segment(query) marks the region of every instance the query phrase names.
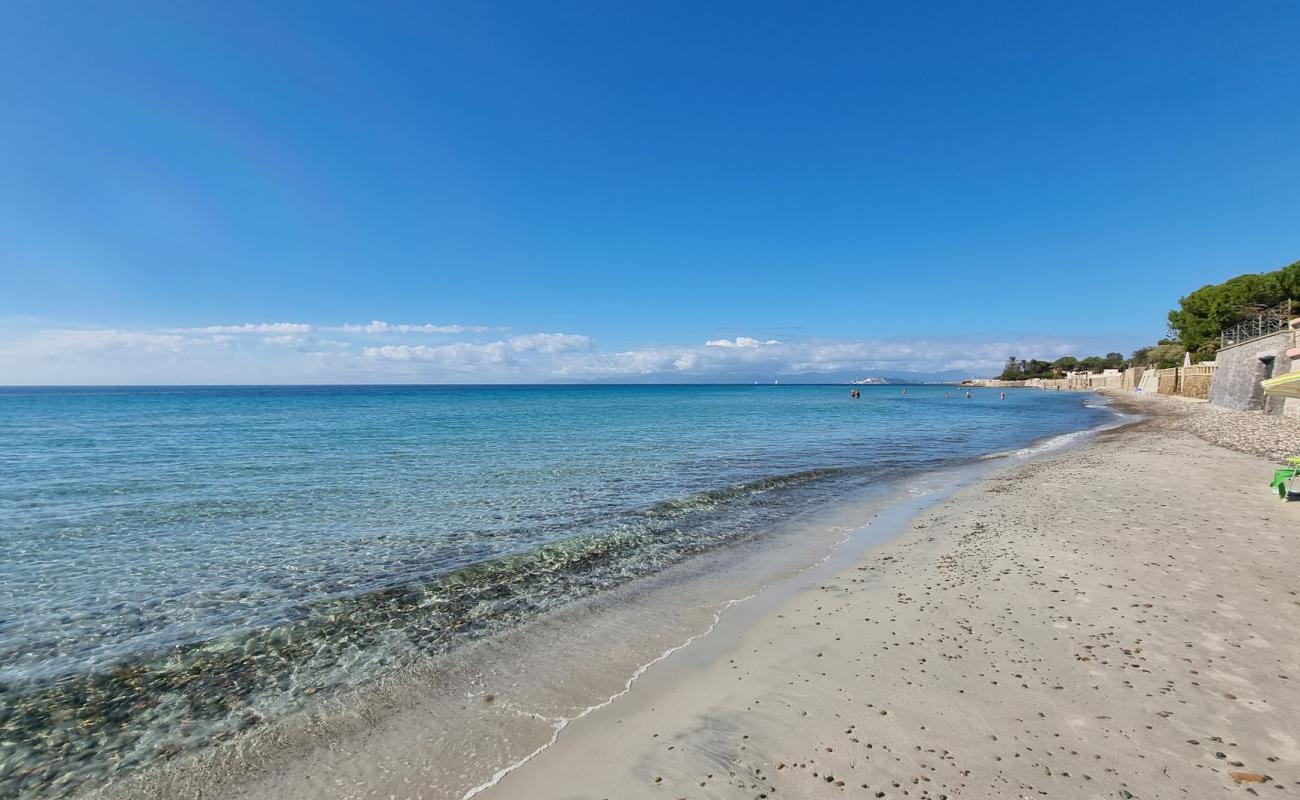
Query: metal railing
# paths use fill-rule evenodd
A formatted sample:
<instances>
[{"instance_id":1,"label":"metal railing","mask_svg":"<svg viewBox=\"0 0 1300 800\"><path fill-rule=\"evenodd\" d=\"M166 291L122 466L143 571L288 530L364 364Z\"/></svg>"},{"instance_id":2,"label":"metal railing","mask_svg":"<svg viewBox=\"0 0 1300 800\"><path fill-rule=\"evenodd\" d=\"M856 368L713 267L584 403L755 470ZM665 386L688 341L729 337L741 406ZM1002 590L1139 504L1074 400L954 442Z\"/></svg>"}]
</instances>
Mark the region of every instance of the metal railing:
<instances>
[{"instance_id":1,"label":"metal railing","mask_svg":"<svg viewBox=\"0 0 1300 800\"><path fill-rule=\"evenodd\" d=\"M1291 299L1279 305L1259 312L1253 316L1221 331L1220 336L1220 348L1228 347L1252 340L1272 335L1289 329L1289 322L1293 317L1294 303Z\"/></svg>"}]
</instances>

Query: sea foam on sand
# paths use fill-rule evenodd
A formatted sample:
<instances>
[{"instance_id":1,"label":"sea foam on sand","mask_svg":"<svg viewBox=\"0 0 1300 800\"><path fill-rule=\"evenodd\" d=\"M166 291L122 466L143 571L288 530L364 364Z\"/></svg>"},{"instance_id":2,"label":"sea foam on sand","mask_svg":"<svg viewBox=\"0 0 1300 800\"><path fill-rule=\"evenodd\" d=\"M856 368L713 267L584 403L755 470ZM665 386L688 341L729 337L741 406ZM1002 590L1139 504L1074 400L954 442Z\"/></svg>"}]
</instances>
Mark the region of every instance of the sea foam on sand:
<instances>
[{"instance_id":1,"label":"sea foam on sand","mask_svg":"<svg viewBox=\"0 0 1300 800\"><path fill-rule=\"evenodd\" d=\"M572 726L551 748L482 797L892 797L906 791L913 797L1200 797L1252 785L1296 786L1300 778L1300 688L1294 671L1300 649L1296 575L1298 506L1282 504L1257 489L1271 465L1254 457L1215 448L1183 432L1142 429L1114 434L1069 453L1000 471L919 516L905 536L869 553L856 565L744 625L714 630L708 659L687 664L667 661L618 702Z\"/></svg>"},{"instance_id":2,"label":"sea foam on sand","mask_svg":"<svg viewBox=\"0 0 1300 800\"><path fill-rule=\"evenodd\" d=\"M619 603L581 604L506 640L482 644L449 683L470 688L456 697L416 698L387 719L255 776L231 795L244 798L347 797L507 798L820 797L1199 797L1246 786L1296 786L1300 778L1300 688L1293 673L1300 647L1298 504L1282 504L1263 490L1271 463L1212 445L1158 419L1113 432L1064 452L983 462L984 477L954 492L926 485L816 521L834 541L781 537L784 547L804 546L805 568L739 596L724 552L693 562L655 585L626 587ZM512 660L511 653L543 654L548 646L565 657ZM881 538L896 524L907 531L886 542Z\"/></svg>"}]
</instances>

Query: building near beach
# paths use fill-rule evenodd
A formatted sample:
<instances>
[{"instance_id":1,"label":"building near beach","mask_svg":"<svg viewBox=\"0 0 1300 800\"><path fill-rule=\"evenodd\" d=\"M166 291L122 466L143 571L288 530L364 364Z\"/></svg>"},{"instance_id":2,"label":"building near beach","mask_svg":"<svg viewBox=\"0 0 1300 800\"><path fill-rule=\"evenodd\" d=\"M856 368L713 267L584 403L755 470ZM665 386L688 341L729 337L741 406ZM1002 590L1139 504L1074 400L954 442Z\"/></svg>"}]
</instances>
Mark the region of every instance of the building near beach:
<instances>
[{"instance_id":1,"label":"building near beach","mask_svg":"<svg viewBox=\"0 0 1300 800\"><path fill-rule=\"evenodd\" d=\"M1220 335L1220 348L1216 355L1217 366L1209 393L1209 401L1214 405L1238 411L1262 410L1267 413L1300 417L1300 401L1266 395L1261 384L1265 380L1285 374L1300 366L1300 343L1297 339L1300 320L1292 317L1292 304L1288 303L1261 313L1250 319L1224 330Z\"/></svg>"}]
</instances>

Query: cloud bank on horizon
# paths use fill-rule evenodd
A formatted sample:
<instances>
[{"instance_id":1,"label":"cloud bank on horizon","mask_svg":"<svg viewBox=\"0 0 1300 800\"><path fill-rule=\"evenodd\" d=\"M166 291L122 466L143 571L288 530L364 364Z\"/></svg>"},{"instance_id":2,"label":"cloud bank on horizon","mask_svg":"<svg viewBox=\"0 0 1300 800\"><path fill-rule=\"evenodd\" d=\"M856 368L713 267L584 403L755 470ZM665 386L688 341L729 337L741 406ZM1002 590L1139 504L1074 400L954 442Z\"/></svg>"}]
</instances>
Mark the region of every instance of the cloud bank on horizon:
<instances>
[{"instance_id":1,"label":"cloud bank on horizon","mask_svg":"<svg viewBox=\"0 0 1300 800\"><path fill-rule=\"evenodd\" d=\"M837 381L870 375L946 376L995 374L1009 355L1048 359L1081 352L1082 339L1025 337L1000 341L779 339L746 337L707 339L703 343L647 345L621 350L603 350L587 335L557 332L518 333L482 325L372 322L331 325L291 322L223 324L198 327L143 329L0 326L0 385L439 383L629 382L714 382L789 379Z\"/></svg>"}]
</instances>

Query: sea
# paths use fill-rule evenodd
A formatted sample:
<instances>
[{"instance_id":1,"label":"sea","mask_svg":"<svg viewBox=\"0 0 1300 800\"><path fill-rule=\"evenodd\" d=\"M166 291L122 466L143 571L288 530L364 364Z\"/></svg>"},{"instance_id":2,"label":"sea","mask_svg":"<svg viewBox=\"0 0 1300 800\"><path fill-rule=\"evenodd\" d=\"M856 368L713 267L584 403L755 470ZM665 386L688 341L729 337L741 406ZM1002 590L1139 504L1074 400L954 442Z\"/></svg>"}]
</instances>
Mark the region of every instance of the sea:
<instances>
[{"instance_id":1,"label":"sea","mask_svg":"<svg viewBox=\"0 0 1300 800\"><path fill-rule=\"evenodd\" d=\"M774 523L830 504L863 488L966 462L1055 447L1114 421L1115 415L1089 395L1029 390L966 389L953 386L862 386L859 400L841 385L603 386L439 386L0 388L0 739L0 797L54 797L234 736L458 645L522 625L540 614L702 554L749 541Z\"/></svg>"}]
</instances>

